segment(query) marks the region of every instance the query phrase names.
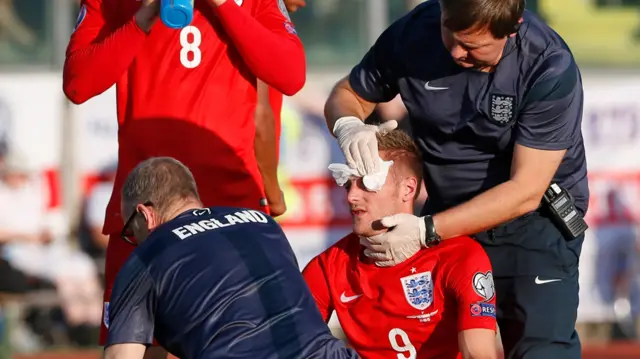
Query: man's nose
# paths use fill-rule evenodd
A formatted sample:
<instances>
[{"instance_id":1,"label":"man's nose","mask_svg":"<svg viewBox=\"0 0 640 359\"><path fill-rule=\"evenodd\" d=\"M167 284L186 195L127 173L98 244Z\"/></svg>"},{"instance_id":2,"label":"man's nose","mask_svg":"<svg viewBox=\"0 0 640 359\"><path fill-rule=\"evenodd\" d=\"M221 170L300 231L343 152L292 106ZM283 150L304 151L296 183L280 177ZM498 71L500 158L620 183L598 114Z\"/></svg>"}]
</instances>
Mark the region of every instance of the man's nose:
<instances>
[{"instance_id":1,"label":"man's nose","mask_svg":"<svg viewBox=\"0 0 640 359\"><path fill-rule=\"evenodd\" d=\"M361 194L362 190L354 183L350 187L347 192L347 202L352 205L355 204L359 203L361 198Z\"/></svg>"},{"instance_id":2,"label":"man's nose","mask_svg":"<svg viewBox=\"0 0 640 359\"><path fill-rule=\"evenodd\" d=\"M450 51L451 55L454 59L463 59L467 57L468 53L463 47L458 45L454 45L451 49Z\"/></svg>"}]
</instances>

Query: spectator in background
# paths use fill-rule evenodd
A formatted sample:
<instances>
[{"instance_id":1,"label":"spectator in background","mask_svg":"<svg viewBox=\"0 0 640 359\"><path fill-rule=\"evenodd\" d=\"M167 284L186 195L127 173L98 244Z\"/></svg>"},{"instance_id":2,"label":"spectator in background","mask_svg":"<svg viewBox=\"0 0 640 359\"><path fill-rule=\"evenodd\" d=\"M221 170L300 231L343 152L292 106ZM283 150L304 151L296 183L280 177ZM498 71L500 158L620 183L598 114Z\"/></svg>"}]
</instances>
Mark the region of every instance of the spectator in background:
<instances>
[{"instance_id":1,"label":"spectator in background","mask_svg":"<svg viewBox=\"0 0 640 359\"><path fill-rule=\"evenodd\" d=\"M80 226L79 234L81 247L89 256L93 258L102 274L103 274L105 257L108 240L108 236L102 233L102 229L105 219L106 209L113 190L117 167L117 162L107 166L102 170L98 181L90 190L88 194L84 206Z\"/></svg>"},{"instance_id":2,"label":"spectator in background","mask_svg":"<svg viewBox=\"0 0 640 359\"><path fill-rule=\"evenodd\" d=\"M636 335L634 325L630 325L633 320L630 316L635 314L638 310L640 290L636 279L638 262L639 258L637 248L637 224L623 194L617 188L612 187L607 194L607 201L608 215L595 231L597 248L596 267L596 283L599 295L605 303L615 314L612 318L613 322L589 323L584 330L588 332L593 340L604 341L612 339L628 339Z\"/></svg>"},{"instance_id":3,"label":"spectator in background","mask_svg":"<svg viewBox=\"0 0 640 359\"><path fill-rule=\"evenodd\" d=\"M11 151L6 158L3 170L0 174L0 230L4 242L3 257L11 266L28 276L37 278L54 284L59 295L65 320L72 332L88 333L90 328L99 329L102 308L101 299L101 289L99 284L95 265L86 255L70 247L63 233L56 231L53 213L48 213L46 192L44 185L34 173L26 157L20 153Z\"/></svg>"},{"instance_id":4,"label":"spectator in background","mask_svg":"<svg viewBox=\"0 0 640 359\"><path fill-rule=\"evenodd\" d=\"M21 272L11 266L7 261L0 257L0 293L9 293L13 294L24 293L30 289L30 285L27 277ZM0 226L0 252L2 252L3 245L8 242L15 240L28 240L27 236L21 238L20 234L11 232L11 231ZM4 173L4 166L7 147L6 141L3 141L0 137L0 174ZM2 192L0 190L0 201L6 200L1 195Z\"/></svg>"}]
</instances>

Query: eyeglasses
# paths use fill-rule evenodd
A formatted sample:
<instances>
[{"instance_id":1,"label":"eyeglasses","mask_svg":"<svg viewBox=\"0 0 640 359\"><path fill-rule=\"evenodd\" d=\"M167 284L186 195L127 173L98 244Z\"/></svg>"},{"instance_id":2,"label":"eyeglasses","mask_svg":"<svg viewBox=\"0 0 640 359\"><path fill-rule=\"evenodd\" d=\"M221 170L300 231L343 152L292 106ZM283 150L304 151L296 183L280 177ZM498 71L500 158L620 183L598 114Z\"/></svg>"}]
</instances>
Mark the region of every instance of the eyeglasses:
<instances>
[{"instance_id":1,"label":"eyeglasses","mask_svg":"<svg viewBox=\"0 0 640 359\"><path fill-rule=\"evenodd\" d=\"M133 240L134 236L133 232L129 228L135 219L136 215L140 213L137 209L137 204L128 219L125 223L121 232L121 238L128 243L134 246L138 245L137 241ZM153 203L149 201L143 203L143 206L149 207L153 206Z\"/></svg>"}]
</instances>

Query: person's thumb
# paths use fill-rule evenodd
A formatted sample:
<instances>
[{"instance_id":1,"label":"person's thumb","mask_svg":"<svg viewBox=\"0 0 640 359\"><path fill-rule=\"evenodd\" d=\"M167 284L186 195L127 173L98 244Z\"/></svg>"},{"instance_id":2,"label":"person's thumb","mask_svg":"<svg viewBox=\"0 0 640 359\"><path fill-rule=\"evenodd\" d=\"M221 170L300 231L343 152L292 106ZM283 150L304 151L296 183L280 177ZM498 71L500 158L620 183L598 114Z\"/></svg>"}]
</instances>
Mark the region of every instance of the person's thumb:
<instances>
[{"instance_id":1,"label":"person's thumb","mask_svg":"<svg viewBox=\"0 0 640 359\"><path fill-rule=\"evenodd\" d=\"M381 123L378 127L378 131L383 135L397 128L399 123L395 120L391 120Z\"/></svg>"},{"instance_id":2,"label":"person's thumb","mask_svg":"<svg viewBox=\"0 0 640 359\"><path fill-rule=\"evenodd\" d=\"M384 227L389 228L393 227L399 224L401 221L402 216L398 214L390 216L384 217L380 220L380 222Z\"/></svg>"}]
</instances>

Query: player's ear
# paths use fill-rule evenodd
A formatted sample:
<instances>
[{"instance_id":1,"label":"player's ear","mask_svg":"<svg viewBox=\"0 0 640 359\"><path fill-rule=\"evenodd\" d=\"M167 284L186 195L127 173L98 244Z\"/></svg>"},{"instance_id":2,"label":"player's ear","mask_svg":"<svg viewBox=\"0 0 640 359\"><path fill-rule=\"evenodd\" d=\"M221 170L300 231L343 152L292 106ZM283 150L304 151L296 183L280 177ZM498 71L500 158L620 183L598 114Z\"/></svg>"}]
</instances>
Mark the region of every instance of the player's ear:
<instances>
[{"instance_id":1,"label":"player's ear","mask_svg":"<svg viewBox=\"0 0 640 359\"><path fill-rule=\"evenodd\" d=\"M520 18L515 26L513 31L509 37L515 37L520 29L521 26L523 22L523 17L520 17Z\"/></svg>"},{"instance_id":2,"label":"player's ear","mask_svg":"<svg viewBox=\"0 0 640 359\"><path fill-rule=\"evenodd\" d=\"M142 204L138 204L136 207L136 211L143 217L145 222L148 224L151 216L150 209Z\"/></svg>"},{"instance_id":3,"label":"player's ear","mask_svg":"<svg viewBox=\"0 0 640 359\"><path fill-rule=\"evenodd\" d=\"M416 177L412 176L408 176L404 178L402 185L402 198L403 202L408 202L413 201L417 192L419 188L419 184Z\"/></svg>"}]
</instances>

